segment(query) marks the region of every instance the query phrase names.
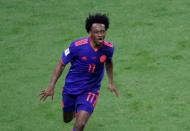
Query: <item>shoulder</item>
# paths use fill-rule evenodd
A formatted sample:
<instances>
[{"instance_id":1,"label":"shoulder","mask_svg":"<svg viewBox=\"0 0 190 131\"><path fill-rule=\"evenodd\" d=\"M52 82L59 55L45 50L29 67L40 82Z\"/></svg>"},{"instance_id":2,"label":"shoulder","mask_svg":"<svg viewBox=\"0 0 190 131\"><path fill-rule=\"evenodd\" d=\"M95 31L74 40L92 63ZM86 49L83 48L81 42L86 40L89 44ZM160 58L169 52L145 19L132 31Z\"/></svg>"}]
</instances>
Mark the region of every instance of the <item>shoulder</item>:
<instances>
[{"instance_id":1,"label":"shoulder","mask_svg":"<svg viewBox=\"0 0 190 131\"><path fill-rule=\"evenodd\" d=\"M112 42L104 41L103 44L104 46L110 48L114 48L114 47Z\"/></svg>"},{"instance_id":2,"label":"shoulder","mask_svg":"<svg viewBox=\"0 0 190 131\"><path fill-rule=\"evenodd\" d=\"M83 45L87 45L88 41L88 38L81 38L79 39L78 39L74 41L70 44L69 49L71 52L76 53L82 49L83 49Z\"/></svg>"},{"instance_id":3,"label":"shoulder","mask_svg":"<svg viewBox=\"0 0 190 131\"><path fill-rule=\"evenodd\" d=\"M102 51L106 54L108 55L106 56L112 56L114 52L114 44L113 46L112 42L104 41Z\"/></svg>"},{"instance_id":4,"label":"shoulder","mask_svg":"<svg viewBox=\"0 0 190 131\"><path fill-rule=\"evenodd\" d=\"M76 40L72 42L72 46L76 47L88 44L88 38L84 37L86 38L81 38Z\"/></svg>"},{"instance_id":5,"label":"shoulder","mask_svg":"<svg viewBox=\"0 0 190 131\"><path fill-rule=\"evenodd\" d=\"M103 45L103 49L109 52L113 52L114 50L114 46L112 42L104 41Z\"/></svg>"}]
</instances>

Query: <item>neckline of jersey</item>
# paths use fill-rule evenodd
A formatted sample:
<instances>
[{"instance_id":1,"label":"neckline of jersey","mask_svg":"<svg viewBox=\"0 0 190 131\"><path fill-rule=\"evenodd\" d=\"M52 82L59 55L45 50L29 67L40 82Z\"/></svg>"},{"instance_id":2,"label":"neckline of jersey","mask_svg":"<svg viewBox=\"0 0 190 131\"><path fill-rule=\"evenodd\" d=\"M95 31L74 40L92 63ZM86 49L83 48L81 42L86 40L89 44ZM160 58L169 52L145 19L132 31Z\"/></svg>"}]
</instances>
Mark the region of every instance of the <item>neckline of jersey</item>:
<instances>
[{"instance_id":1,"label":"neckline of jersey","mask_svg":"<svg viewBox=\"0 0 190 131\"><path fill-rule=\"evenodd\" d=\"M98 48L94 48L91 42L91 40L89 36L88 38L88 42L90 47L94 52L98 52L102 47L101 46L98 50Z\"/></svg>"}]
</instances>

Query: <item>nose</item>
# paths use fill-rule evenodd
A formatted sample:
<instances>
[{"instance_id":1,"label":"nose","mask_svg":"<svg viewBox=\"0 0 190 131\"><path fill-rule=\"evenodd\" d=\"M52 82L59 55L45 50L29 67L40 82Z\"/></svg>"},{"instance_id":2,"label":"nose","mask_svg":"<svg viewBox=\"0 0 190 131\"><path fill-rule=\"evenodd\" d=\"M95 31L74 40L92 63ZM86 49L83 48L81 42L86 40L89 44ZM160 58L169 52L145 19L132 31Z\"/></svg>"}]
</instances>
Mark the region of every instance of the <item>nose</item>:
<instances>
[{"instance_id":1,"label":"nose","mask_svg":"<svg viewBox=\"0 0 190 131\"><path fill-rule=\"evenodd\" d=\"M101 37L105 34L103 32L98 32L98 37Z\"/></svg>"},{"instance_id":2,"label":"nose","mask_svg":"<svg viewBox=\"0 0 190 131\"><path fill-rule=\"evenodd\" d=\"M102 34L98 34L98 36L100 39L103 35Z\"/></svg>"}]
</instances>

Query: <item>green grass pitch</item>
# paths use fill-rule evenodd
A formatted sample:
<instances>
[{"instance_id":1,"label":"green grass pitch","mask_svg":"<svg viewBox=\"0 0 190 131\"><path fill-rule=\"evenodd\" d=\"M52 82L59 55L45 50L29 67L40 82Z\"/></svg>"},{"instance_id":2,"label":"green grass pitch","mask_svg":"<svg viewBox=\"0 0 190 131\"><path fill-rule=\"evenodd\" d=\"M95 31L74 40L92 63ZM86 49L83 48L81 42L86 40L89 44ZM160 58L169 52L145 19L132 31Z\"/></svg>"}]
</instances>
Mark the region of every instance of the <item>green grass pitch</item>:
<instances>
[{"instance_id":1,"label":"green grass pitch","mask_svg":"<svg viewBox=\"0 0 190 131\"><path fill-rule=\"evenodd\" d=\"M111 41L115 43L114 67L114 74L115 82L120 92L120 98L114 97L107 89L107 80L106 76L102 84L100 99L93 115L87 124L86 131L190 131L190 125L190 58L190 0L83 0L0 0L0 131L70 131L74 122L65 125L62 120L62 113L60 105L61 95L61 89L68 66L57 84L55 97L53 102L49 99L44 103L40 102L38 96L39 92L48 85L53 70L62 52L69 44L73 40L87 35L84 26L84 21L87 15L91 12L99 12L108 13L110 18L111 23L110 28L107 34L107 40Z\"/></svg>"}]
</instances>

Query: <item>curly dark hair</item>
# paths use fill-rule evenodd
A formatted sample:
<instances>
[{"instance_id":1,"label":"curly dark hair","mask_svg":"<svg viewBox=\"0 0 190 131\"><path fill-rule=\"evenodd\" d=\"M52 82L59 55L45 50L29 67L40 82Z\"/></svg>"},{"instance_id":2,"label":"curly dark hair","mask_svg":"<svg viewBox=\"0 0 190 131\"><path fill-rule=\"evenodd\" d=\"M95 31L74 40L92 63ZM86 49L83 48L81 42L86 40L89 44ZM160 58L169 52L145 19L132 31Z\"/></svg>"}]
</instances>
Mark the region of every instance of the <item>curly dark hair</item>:
<instances>
[{"instance_id":1,"label":"curly dark hair","mask_svg":"<svg viewBox=\"0 0 190 131\"><path fill-rule=\"evenodd\" d=\"M109 27L109 19L107 15L105 14L97 13L95 14L88 14L90 15L86 18L85 25L86 31L89 33L91 29L91 27L93 23L98 23L106 25L105 26L106 31Z\"/></svg>"}]
</instances>

